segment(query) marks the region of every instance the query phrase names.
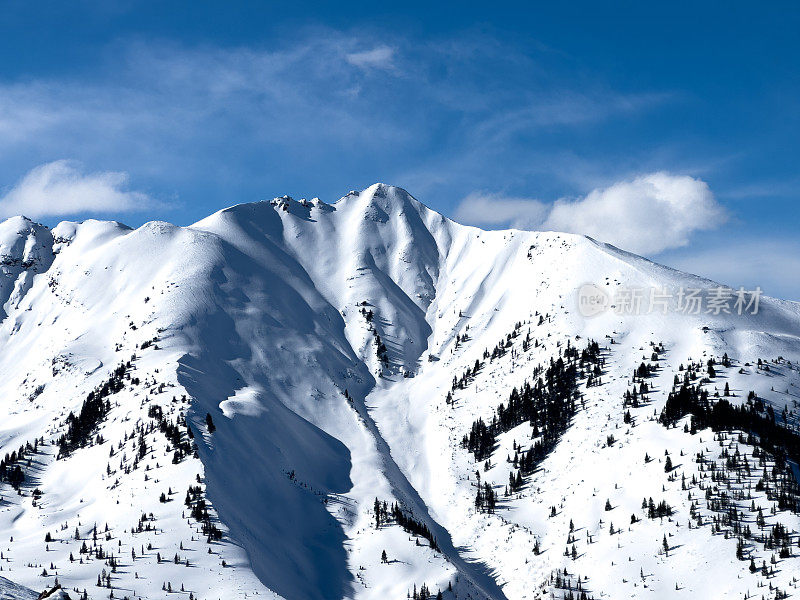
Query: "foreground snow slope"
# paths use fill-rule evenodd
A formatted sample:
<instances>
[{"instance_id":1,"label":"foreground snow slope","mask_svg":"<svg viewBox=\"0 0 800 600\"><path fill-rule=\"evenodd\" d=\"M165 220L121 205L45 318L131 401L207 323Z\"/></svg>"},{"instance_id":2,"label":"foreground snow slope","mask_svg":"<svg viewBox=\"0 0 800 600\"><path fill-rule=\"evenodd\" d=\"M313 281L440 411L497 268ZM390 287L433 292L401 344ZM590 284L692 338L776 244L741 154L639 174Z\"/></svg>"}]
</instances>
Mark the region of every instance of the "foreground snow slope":
<instances>
[{"instance_id":1,"label":"foreground snow slope","mask_svg":"<svg viewBox=\"0 0 800 600\"><path fill-rule=\"evenodd\" d=\"M771 562L772 551L748 539L746 560L737 560L737 536L723 527L695 526L696 513L711 523L704 460L729 443L756 461L746 440L716 440L711 432L666 428L656 421L681 366L716 359L717 374L700 385L712 393L727 384L739 403L753 390L796 426L800 351L800 306L763 297L757 314L684 315L672 309L633 316L608 311L589 319L578 314L576 291L589 282L613 295L620 288L715 288L714 283L671 270L581 236L517 231L487 232L450 222L398 188L377 184L331 204L285 198L230 207L186 228L153 221L134 231L114 222L63 223L52 230L17 217L0 225L2 263L0 329L0 444L3 454L24 448L19 465L26 480L16 489L1 482L2 575L36 590L58 582L89 597L186 598L400 598L424 588L458 598L531 598L568 592L554 589L563 574L596 597L724 597L792 589L800 561L790 556ZM583 347L590 337L602 346L602 376L591 387L580 381L583 400L558 443L517 490L505 495L515 453L530 446L538 435L526 422L499 435L488 459L477 459L460 444L476 419L491 420L497 405L568 347ZM796 548L799 521L741 475L729 484L716 481L715 491L764 508L766 525L785 524ZM622 400L640 363L654 364L646 399L625 417ZM92 390L106 403L71 444L58 442ZM475 510L476 472L499 493L495 512ZM668 502L672 516L648 520L641 509L642 497ZM400 506L407 522L375 514L375 499ZM750 556L775 571L750 573ZM665 473L665 451L676 467ZM481 367L453 386L478 361Z\"/></svg>"},{"instance_id":2,"label":"foreground snow slope","mask_svg":"<svg viewBox=\"0 0 800 600\"><path fill-rule=\"evenodd\" d=\"M10 581L6 578L0 577L0 600L34 600L38 598L38 594L29 589L23 587Z\"/></svg>"}]
</instances>

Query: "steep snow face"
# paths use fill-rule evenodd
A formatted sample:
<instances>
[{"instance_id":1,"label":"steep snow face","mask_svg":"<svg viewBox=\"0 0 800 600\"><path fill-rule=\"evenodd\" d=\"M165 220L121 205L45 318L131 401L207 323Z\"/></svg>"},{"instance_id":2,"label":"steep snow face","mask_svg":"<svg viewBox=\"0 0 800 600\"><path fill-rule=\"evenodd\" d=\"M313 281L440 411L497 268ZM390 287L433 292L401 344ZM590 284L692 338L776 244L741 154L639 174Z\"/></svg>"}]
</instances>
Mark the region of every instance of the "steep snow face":
<instances>
[{"instance_id":1,"label":"steep snow face","mask_svg":"<svg viewBox=\"0 0 800 600\"><path fill-rule=\"evenodd\" d=\"M537 598L558 592L551 577L557 568L597 597L639 596L645 588L661 597L746 594L767 580L736 558L736 534L694 525L695 515L712 522L703 491L746 493L768 513L767 520L800 531L799 519L783 510L750 480L705 487L707 469L693 459L732 443L756 460L748 443L665 428L655 420L682 367L716 360L718 374L699 384L712 394L728 382L737 403L752 389L796 425L800 350L799 305L762 297L758 314L682 314L674 304L681 288L697 288L710 297L716 284L660 266L582 236L516 231L484 231L450 222L397 187L377 184L332 203L284 198L229 207L187 228L153 221L134 231L114 222L62 223L51 231L19 217L0 224L0 253L7 257L0 286L4 310L0 336L0 455L23 449L23 459L5 461L25 472L23 484L0 483L0 530L14 540L4 545L4 574L36 590L55 583L97 597L171 598L180 590L197 598L390 598L425 588L461 598ZM503 494L515 462L537 438L528 422L499 434L490 455L477 460L461 443L477 418L490 422L497 406L569 347L583 347L590 337L602 345L603 370L591 386L580 380L580 406L556 444L514 493ZM623 289L657 289L674 297L667 309L632 315L609 310L588 319L579 313L577 290L589 282L615 299ZM632 371L644 361L656 365L647 398L635 407L622 407ZM495 513L475 509L477 475L500 494ZM667 500L675 512L669 519L642 519L641 497ZM81 415L87 397L106 401L80 434L69 414ZM787 591L797 563L783 557L769 583ZM748 540L748 557L771 562L762 543ZM404 511L404 527L391 515L395 502ZM669 536L671 550L658 554L662 536ZM664 471L666 450L677 467ZM771 371L756 367L756 360L770 361ZM609 520L624 531L608 534ZM734 361L719 367L724 353Z\"/></svg>"},{"instance_id":2,"label":"steep snow face","mask_svg":"<svg viewBox=\"0 0 800 600\"><path fill-rule=\"evenodd\" d=\"M62 516L88 522L85 493L93 500L92 522L110 522L115 512L96 491L68 484L71 462L93 487L110 478L111 497L116 503L126 499L131 513L116 522L114 538L129 557L137 553L146 573L147 546L124 534L142 512L168 518L181 517L158 506L160 487L171 488L180 506L188 487L204 481L209 498L237 541L251 552L250 568L274 590L289 597L342 597L349 578L342 529L323 505L328 495L351 489L349 448L309 422L308 417L335 422L348 418L334 413L330 377L345 378L356 362L336 328L343 329L336 311L326 307L307 279L266 245L256 260L212 234L153 222L133 232L112 224L84 223L54 261L46 279L37 279L11 323L0 359L8 388L30 389L17 426L7 430L9 449L33 441L31 433L50 432L46 423L62 424L66 411L79 412L83 398L121 362L131 360L135 375L143 384L124 391L101 432L109 441L55 462L35 481L47 497L58 497L73 509ZM156 434L149 443L153 450L140 456L146 469L165 470L164 475L131 477L124 457L118 469L104 468L112 449L124 455L125 429L148 419L150 406L162 406L165 414L173 413L171 399L191 396L192 404L179 412L196 430L200 462L187 459L169 467L170 455L157 459L170 445ZM184 525L167 544L157 544L163 557L201 550L191 547L192 530ZM219 570L221 562L248 564L236 549L194 558ZM200 582L221 594L237 589L222 577ZM207 412L217 420L216 434L203 436ZM42 365L41 370L18 371L18 359L29 365ZM86 377L76 393L67 390L77 382L66 374ZM237 578L243 589L256 589L246 576ZM306 376L303 369L323 368L318 378ZM156 580L136 586L155 593ZM45 368L52 366L61 376L51 381ZM287 364L285 378L274 371ZM340 411L346 403L337 392ZM278 543L287 539L301 540L290 544ZM153 490L150 481L164 482ZM226 416L235 426L225 427Z\"/></svg>"},{"instance_id":3,"label":"steep snow face","mask_svg":"<svg viewBox=\"0 0 800 600\"><path fill-rule=\"evenodd\" d=\"M301 589L310 597L378 594L363 583L362 563L334 561L342 547L341 528L362 553L366 543L375 557L381 557L380 539L395 532L369 532L369 510L377 496L388 502L399 499L431 528L436 528L424 506L395 465L363 403L378 374L413 363L423 348L429 331L422 310L403 290L433 289L435 245L425 261L411 263L412 274L398 266L396 257L381 249L381 243L406 250L422 229L419 214L427 210L402 191L375 186L371 189L383 203L374 235L362 232L364 215L344 200L333 207L317 205L321 220L311 222L307 205L288 201L240 205L220 212L192 226L192 230L210 232L226 242L235 254L224 264L240 266L225 271L225 282L216 293L232 294L218 303L226 311L218 330L207 317L197 335L209 336L198 345L197 353L216 345L226 336L249 346L224 352L236 369L225 377L216 372L210 381L196 379L193 370L184 370L187 388L194 398L205 397L218 382L242 381L238 391L234 387L211 396L210 403L227 396L222 408L228 416L261 418L254 431L253 447L242 446L242 429L232 430L231 446L219 470L230 478L230 453L240 448L249 476L238 482L248 488L233 495L236 500L249 493L256 480L266 499L291 475L292 489L314 490L312 507L282 498L254 510L264 511L241 519L249 530L258 517L266 521L257 531L261 544L251 555L255 566L272 550L263 540L298 538L298 528L308 527L305 539L293 547L292 565L282 565L279 570L267 562L258 575L268 583L278 575L289 584L269 586L290 597ZM465 577L461 588L494 587L490 580L461 562L445 531L437 531L443 557L421 555L404 563L431 573L425 580L445 585L453 570L448 561L460 565ZM299 416L345 445L325 451L310 438L307 427L279 420L282 406L288 407L287 418ZM378 311L385 309L377 326L390 349L387 366L376 361L374 330L359 309ZM264 462L265 472L252 478L253 453L262 453L266 431L281 439L279 455ZM338 520L336 527L310 522L307 516L332 494L337 493L332 509ZM338 247L346 236L354 236L355 246L348 254ZM408 581L393 581L392 594L405 593ZM406 225L396 228L382 216L390 213ZM218 498L214 503L225 520L226 504ZM301 230L302 223L312 223L325 229ZM295 222L280 219L283 205ZM219 488L235 489L235 479ZM301 246L323 244L310 252ZM218 362L218 347L208 359ZM287 530L264 536L278 526ZM245 261L252 261L252 269L242 270ZM280 556L286 556L286 548L275 547ZM398 553L404 544L390 543ZM325 551L333 553L326 566ZM388 205L384 193L394 198ZM313 572L324 568L316 580ZM423 243L432 243L429 232Z\"/></svg>"},{"instance_id":4,"label":"steep snow face","mask_svg":"<svg viewBox=\"0 0 800 600\"><path fill-rule=\"evenodd\" d=\"M3 577L0 577L0 600L36 600L39 596L39 594L29 589L16 584Z\"/></svg>"},{"instance_id":5,"label":"steep snow face","mask_svg":"<svg viewBox=\"0 0 800 600\"><path fill-rule=\"evenodd\" d=\"M0 223L0 322L4 319L12 308L16 306L31 286L34 275L47 271L53 260L53 237L49 229L24 217L14 217Z\"/></svg>"},{"instance_id":6,"label":"steep snow face","mask_svg":"<svg viewBox=\"0 0 800 600\"><path fill-rule=\"evenodd\" d=\"M347 335L349 342L363 360L374 363L373 336L364 334L362 309L380 315L375 322L375 330L386 345L389 360L396 369L413 370L431 332L426 313L436 296L441 261L447 253L453 224L420 203L402 189L376 183L362 192L352 192L331 206L320 201L296 201L287 197L276 199L270 203L240 205L216 214L196 224L194 228L214 232L246 252L261 252L260 244L269 242L287 252L308 275L328 303L339 311L348 326Z\"/></svg>"}]
</instances>

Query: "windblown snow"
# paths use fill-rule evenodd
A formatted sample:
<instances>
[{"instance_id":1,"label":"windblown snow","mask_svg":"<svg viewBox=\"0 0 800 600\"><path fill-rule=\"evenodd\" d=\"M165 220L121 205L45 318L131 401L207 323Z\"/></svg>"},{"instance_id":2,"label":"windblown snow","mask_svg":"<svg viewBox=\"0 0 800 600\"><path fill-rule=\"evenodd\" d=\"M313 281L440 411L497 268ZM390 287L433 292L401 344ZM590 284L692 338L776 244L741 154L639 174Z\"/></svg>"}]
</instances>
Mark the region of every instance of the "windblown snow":
<instances>
[{"instance_id":1,"label":"windblown snow","mask_svg":"<svg viewBox=\"0 0 800 600\"><path fill-rule=\"evenodd\" d=\"M800 304L761 296L758 311L687 314L671 306L630 315L611 309L588 319L578 311L577 289L589 282L612 297L620 289L659 290L675 298L681 289L698 288L708 298L718 284L678 272L579 235L517 231L485 231L451 222L397 187L377 184L332 203L284 198L229 207L187 228L154 221L134 230L113 221L64 222L52 229L18 216L0 224L0 479L0 577L0 597L23 598L58 585L72 598L301 599L481 598L780 598L798 594L800 526L796 455L770 446L758 431L710 426L683 413L671 422L661 416L669 395L684 385L716 402L756 406L791 442L797 434L800 387ZM568 419L530 469L520 466L544 433L527 417L495 429L489 448L473 452L464 441L479 419L487 425L527 382L532 387L558 359L577 366ZM496 497L491 508L479 498L488 487ZM597 350L570 362L593 341Z\"/></svg>"}]
</instances>

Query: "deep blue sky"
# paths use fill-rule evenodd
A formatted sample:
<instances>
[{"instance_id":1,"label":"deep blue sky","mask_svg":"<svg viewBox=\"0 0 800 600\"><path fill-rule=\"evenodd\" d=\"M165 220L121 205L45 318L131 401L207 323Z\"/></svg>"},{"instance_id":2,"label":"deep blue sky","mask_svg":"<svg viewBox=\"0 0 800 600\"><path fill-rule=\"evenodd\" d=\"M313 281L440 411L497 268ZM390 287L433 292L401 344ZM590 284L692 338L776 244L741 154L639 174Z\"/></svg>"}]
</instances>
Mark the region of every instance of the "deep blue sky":
<instances>
[{"instance_id":1,"label":"deep blue sky","mask_svg":"<svg viewBox=\"0 0 800 600\"><path fill-rule=\"evenodd\" d=\"M226 205L285 194L331 200L379 180L400 185L433 208L457 219L485 226L546 226L550 203L563 198L573 201L656 172L690 177L706 187L719 217L702 227L692 227L693 204L684 204L686 230L655 247L610 229L605 237L665 262L738 285L761 285L768 293L800 300L800 258L798 193L800 148L800 8L793 4L719 3L456 3L148 2L14 2L0 4L0 175L6 211L26 210L44 223L98 216L137 225L154 217L186 225ZM60 177L64 186L88 176L88 183L72 195L62 187L33 208L30 191L42 177ZM659 236L653 222L665 213L636 213L645 237ZM80 194L106 194L111 187L120 195L82 204ZM45 165L68 160L54 176ZM126 180L104 174L126 172Z\"/></svg>"}]
</instances>

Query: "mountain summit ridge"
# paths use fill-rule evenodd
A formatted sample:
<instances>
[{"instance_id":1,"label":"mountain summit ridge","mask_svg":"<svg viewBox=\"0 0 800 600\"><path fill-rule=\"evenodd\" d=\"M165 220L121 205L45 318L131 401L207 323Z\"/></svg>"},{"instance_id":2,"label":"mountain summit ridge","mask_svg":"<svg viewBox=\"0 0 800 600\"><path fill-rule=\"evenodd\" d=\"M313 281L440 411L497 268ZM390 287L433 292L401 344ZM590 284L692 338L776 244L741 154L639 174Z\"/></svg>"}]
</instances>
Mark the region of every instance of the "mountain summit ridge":
<instances>
[{"instance_id":1,"label":"mountain summit ridge","mask_svg":"<svg viewBox=\"0 0 800 600\"><path fill-rule=\"evenodd\" d=\"M23 471L24 483L0 482L0 529L12 536L10 579L35 589L58 582L97 598L134 589L138 598L167 598L182 586L196 598L260 596L307 599L403 597L422 588L461 598L563 598L565 578L597 597L637 594L643 583L663 596L741 594L762 582L737 555L735 530L710 530L715 512L700 502L705 463L692 461L718 434L664 426L656 419L683 377L714 396L745 403L749 391L791 424L798 418L793 393L800 383L800 305L760 296L758 313L680 311L678 291L699 287L706 302L718 284L666 268L580 235L512 230L485 231L450 221L398 187L376 184L330 204L284 198L229 206L185 228L156 220L135 229L105 221L63 222L51 230L21 219L0 223L0 256L6 257L0 281L0 401L7 418L0 425L0 455L22 448L24 458L5 461ZM496 425L516 393L535 388L549 366L575 360L574 403L533 470L521 465L540 437L542 424L524 419L511 427ZM581 314L579 290L589 283L615 303L629 290L669 292L674 296L663 306L626 312L612 305L589 319ZM673 520L645 518L641 497L664 498L677 516ZM797 516L778 506L766 520L800 530ZM481 423L492 428L490 448L476 450L473 442ZM747 555L770 561L765 544L747 538ZM769 580L784 590L792 586L787 567ZM766 509L775 503L753 483L749 492ZM485 485L497 493L497 507L487 510ZM736 443L756 460L748 440ZM676 468L664 470L665 450ZM675 541L659 553L662 538Z\"/></svg>"}]
</instances>

